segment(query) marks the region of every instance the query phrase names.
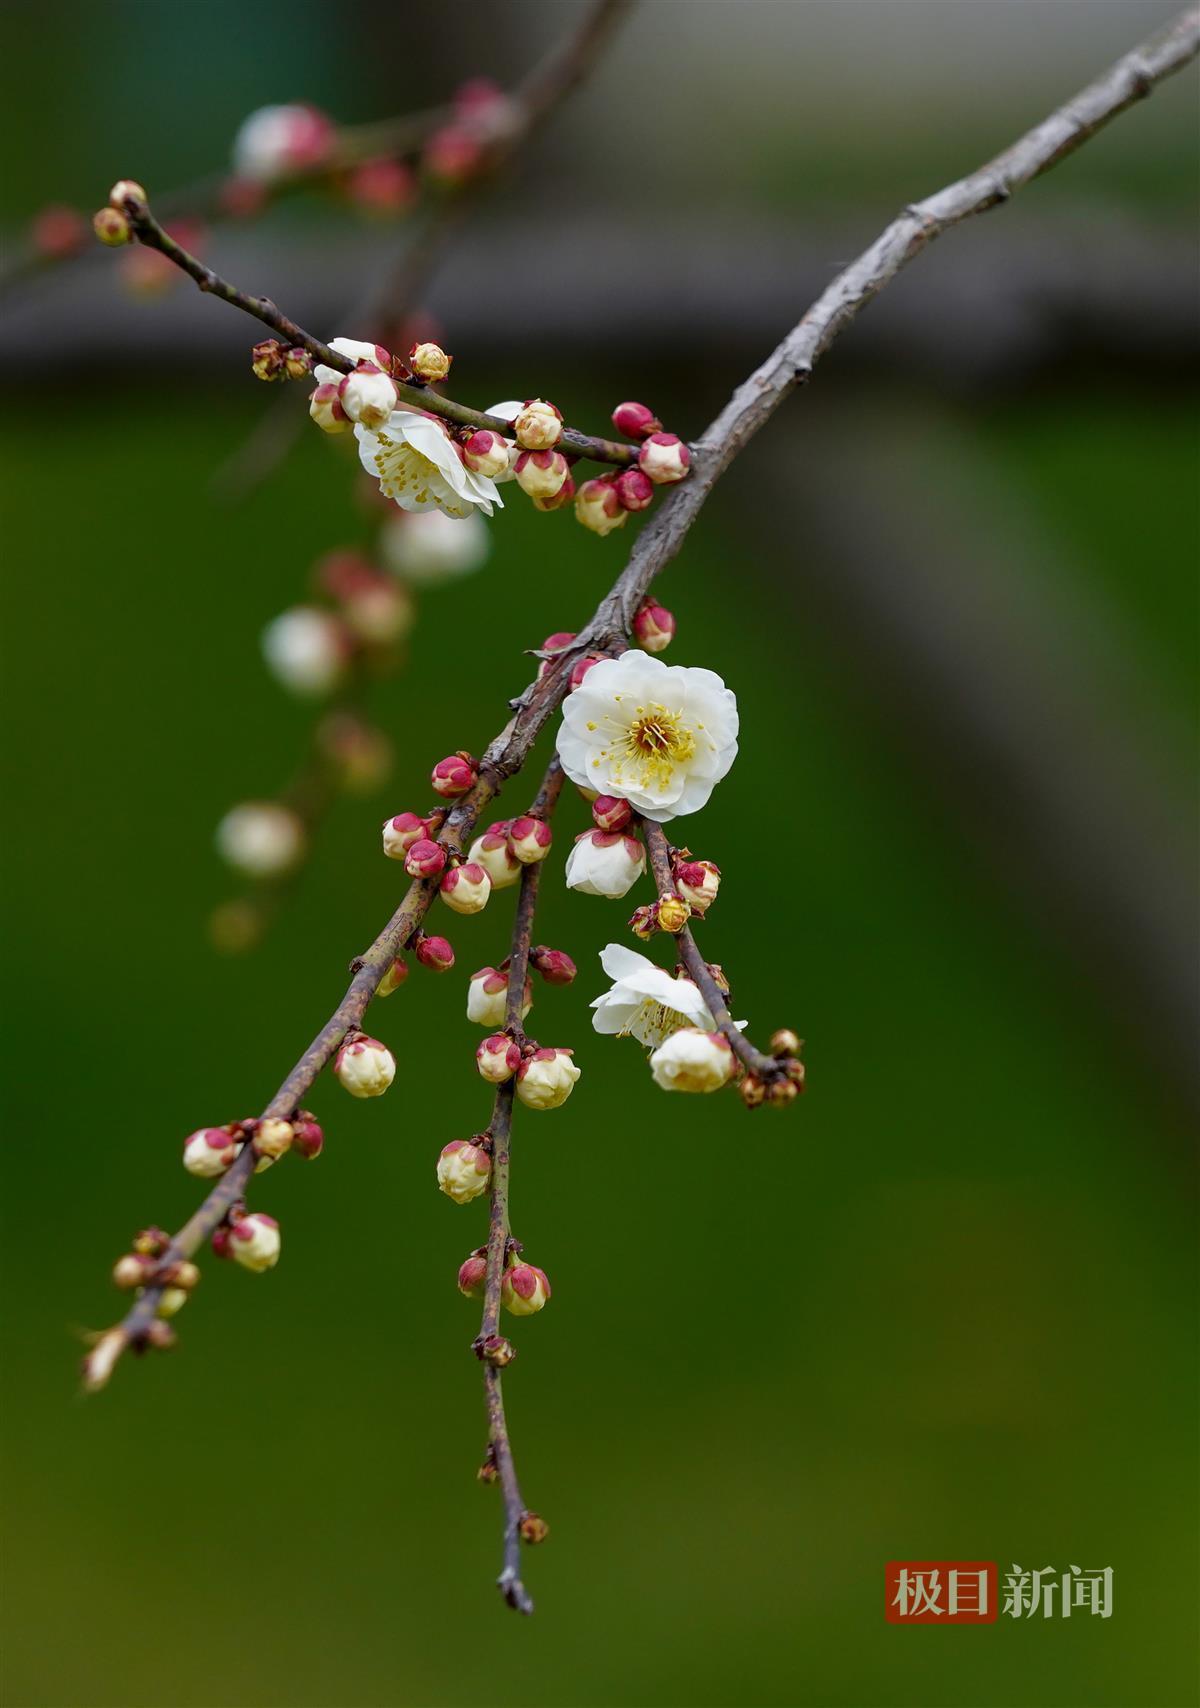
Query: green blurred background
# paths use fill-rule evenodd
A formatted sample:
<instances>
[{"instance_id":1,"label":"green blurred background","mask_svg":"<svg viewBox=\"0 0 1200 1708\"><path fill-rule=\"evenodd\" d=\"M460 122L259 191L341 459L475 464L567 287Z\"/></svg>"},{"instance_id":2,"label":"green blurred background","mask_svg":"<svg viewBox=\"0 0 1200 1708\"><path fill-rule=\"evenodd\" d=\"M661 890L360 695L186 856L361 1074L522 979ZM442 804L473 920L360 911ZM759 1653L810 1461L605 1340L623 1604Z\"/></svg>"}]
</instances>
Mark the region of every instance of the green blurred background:
<instances>
[{"instance_id":1,"label":"green blurred background","mask_svg":"<svg viewBox=\"0 0 1200 1708\"><path fill-rule=\"evenodd\" d=\"M687 840L726 875L704 938L758 1036L787 1023L806 1036L810 1091L788 1117L654 1092L636 1046L595 1038L586 1012L627 909L545 884L540 936L580 962L576 986L538 995L538 1034L576 1047L584 1078L565 1110L515 1129L515 1227L555 1285L506 1385L523 1488L553 1534L526 1562L538 1616L519 1621L495 1597L500 1502L473 1479L484 1438L474 1310L452 1285L486 1218L434 1191L436 1149L485 1122L464 975L505 953L506 905L451 926L460 964L447 979L419 975L371 1014L403 1077L379 1103L355 1104L323 1080L310 1099L329 1132L321 1161L275 1169L253 1195L284 1227L284 1261L262 1280L210 1262L173 1356L129 1365L96 1401L76 1399L77 1333L118 1313L106 1272L137 1226L182 1221L198 1194L177 1163L183 1133L260 1107L341 992L346 966L397 901L399 870L377 854L383 813L424 804L427 768L447 748L484 744L543 633L582 625L628 548L511 501L483 573L423 598L409 671L374 697L399 756L387 789L340 804L271 937L236 961L207 947L206 916L232 888L211 847L220 814L288 777L311 717L264 675L258 631L303 592L316 554L366 537L347 457L310 432L271 480L234 507L210 483L272 399L246 380L249 325L192 293L130 305L101 255L13 300L4 428L8 1145L4 1199L5 1699L14 1708L368 1708L741 1708L745 1705L1181 1708L1196 1701L1195 1269L1191 1155L1195 649L1194 347L1170 316L1193 282L1195 81L1180 78L1014 204L920 259L728 477L661 587L680 624L670 661L714 667L739 694L744 752ZM983 159L1166 15L1141 4L779 5L651 0L541 154L488 203L485 231L569 245L577 212L600 288L576 324L526 275L524 329L448 316L452 281L433 289L463 398L545 392L586 425L632 394L690 435L788 321L772 243L736 251L743 290L719 316L652 233L655 204L717 268L745 219L799 243L820 283L898 206ZM95 205L118 172L169 186L219 165L240 116L265 100L305 97L358 121L438 98L469 72L519 75L576 8L543 4L423 13L366 4L55 4L5 9L13 63L38 68L6 92L8 230L50 198ZM897 1630L882 1619L885 1560L957 1558L1115 1568L1113 1618ZM314 290L278 258L382 241L315 200L211 241L208 254L306 316ZM1012 254L1059 270L1024 287ZM559 849L586 818L567 800Z\"/></svg>"}]
</instances>

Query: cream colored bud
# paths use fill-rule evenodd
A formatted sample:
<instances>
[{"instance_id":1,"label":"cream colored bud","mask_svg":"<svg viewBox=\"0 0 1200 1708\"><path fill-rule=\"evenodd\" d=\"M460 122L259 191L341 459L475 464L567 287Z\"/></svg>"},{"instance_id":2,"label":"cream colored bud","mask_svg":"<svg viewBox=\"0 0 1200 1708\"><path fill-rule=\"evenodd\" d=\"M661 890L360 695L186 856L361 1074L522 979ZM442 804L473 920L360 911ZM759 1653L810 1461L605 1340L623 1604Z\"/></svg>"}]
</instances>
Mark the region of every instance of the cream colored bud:
<instances>
[{"instance_id":1,"label":"cream colored bud","mask_svg":"<svg viewBox=\"0 0 1200 1708\"><path fill-rule=\"evenodd\" d=\"M561 1106L567 1099L580 1076L580 1071L573 1062L570 1051L550 1048L538 1050L522 1064L517 1077L516 1095L527 1107L537 1110L550 1110Z\"/></svg>"}]
</instances>

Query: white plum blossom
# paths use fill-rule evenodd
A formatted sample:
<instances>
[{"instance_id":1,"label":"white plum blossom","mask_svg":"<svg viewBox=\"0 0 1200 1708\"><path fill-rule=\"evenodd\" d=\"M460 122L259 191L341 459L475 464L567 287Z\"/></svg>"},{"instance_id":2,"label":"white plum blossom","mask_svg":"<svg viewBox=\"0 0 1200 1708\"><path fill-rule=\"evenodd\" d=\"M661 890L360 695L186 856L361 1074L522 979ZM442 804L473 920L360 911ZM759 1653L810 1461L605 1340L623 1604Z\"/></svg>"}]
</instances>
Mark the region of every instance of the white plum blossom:
<instances>
[{"instance_id":1,"label":"white plum blossom","mask_svg":"<svg viewBox=\"0 0 1200 1708\"><path fill-rule=\"evenodd\" d=\"M393 572L417 586L435 585L477 571L487 559L491 546L491 537L481 517L474 512L459 521L436 510L395 515L385 523L379 538L379 547L385 563Z\"/></svg>"},{"instance_id":2,"label":"white plum blossom","mask_svg":"<svg viewBox=\"0 0 1200 1708\"><path fill-rule=\"evenodd\" d=\"M690 979L671 975L644 956L622 945L610 944L600 954L601 967L613 981L612 988L592 1002L594 1029L601 1034L633 1037L648 1048L660 1045L672 1034L684 1028L698 1028L707 1033L716 1024L697 986Z\"/></svg>"},{"instance_id":3,"label":"white plum blossom","mask_svg":"<svg viewBox=\"0 0 1200 1708\"><path fill-rule=\"evenodd\" d=\"M219 823L216 834L217 849L227 862L250 876L260 878L275 876L289 869L300 856L304 845L304 829L295 812L275 802L246 802L233 807Z\"/></svg>"},{"instance_id":4,"label":"white plum blossom","mask_svg":"<svg viewBox=\"0 0 1200 1708\"><path fill-rule=\"evenodd\" d=\"M233 166L239 176L256 183L270 185L285 179L297 172L318 164L327 154L334 135L332 124L326 115L307 105L297 103L264 106L251 113L241 125L233 144Z\"/></svg>"},{"instance_id":5,"label":"white plum blossom","mask_svg":"<svg viewBox=\"0 0 1200 1708\"><path fill-rule=\"evenodd\" d=\"M582 893L618 899L624 896L645 870L646 860L644 847L636 838L619 833L608 833L598 829L582 834L577 840L567 860L565 871L566 886Z\"/></svg>"},{"instance_id":6,"label":"white plum blossom","mask_svg":"<svg viewBox=\"0 0 1200 1708\"><path fill-rule=\"evenodd\" d=\"M717 782L727 774L737 754L738 715L735 697L718 675L706 669L671 666L640 650L629 650L618 658L598 660L566 699L557 744L564 771L579 787L625 799L648 819L661 823L703 807Z\"/></svg>"},{"instance_id":7,"label":"white plum blossom","mask_svg":"<svg viewBox=\"0 0 1200 1708\"><path fill-rule=\"evenodd\" d=\"M283 612L269 623L262 633L262 650L268 667L282 684L296 694L315 697L328 693L338 682L347 661L346 635L340 623L330 614L315 607L299 606Z\"/></svg>"},{"instance_id":8,"label":"white plum blossom","mask_svg":"<svg viewBox=\"0 0 1200 1708\"><path fill-rule=\"evenodd\" d=\"M543 1048L536 1051L522 1063L517 1076L516 1097L528 1107L537 1110L551 1110L559 1107L567 1100L581 1072L571 1060L571 1051L557 1048Z\"/></svg>"},{"instance_id":9,"label":"white plum blossom","mask_svg":"<svg viewBox=\"0 0 1200 1708\"><path fill-rule=\"evenodd\" d=\"M655 1082L663 1089L696 1093L709 1093L721 1089L734 1074L733 1050L721 1033L689 1027L672 1033L651 1055L650 1064Z\"/></svg>"}]
</instances>

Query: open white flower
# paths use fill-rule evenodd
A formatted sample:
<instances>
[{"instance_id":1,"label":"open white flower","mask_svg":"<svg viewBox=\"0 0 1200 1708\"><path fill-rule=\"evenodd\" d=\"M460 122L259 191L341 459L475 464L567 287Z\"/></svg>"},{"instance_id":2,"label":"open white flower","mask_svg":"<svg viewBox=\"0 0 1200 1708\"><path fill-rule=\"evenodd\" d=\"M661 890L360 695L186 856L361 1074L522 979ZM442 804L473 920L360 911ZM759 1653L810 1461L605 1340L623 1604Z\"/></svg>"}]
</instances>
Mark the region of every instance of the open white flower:
<instances>
[{"instance_id":1,"label":"open white flower","mask_svg":"<svg viewBox=\"0 0 1200 1708\"><path fill-rule=\"evenodd\" d=\"M437 509L454 519L466 519L478 509L490 518L494 506L504 507L492 479L468 470L443 424L432 416L397 409L383 426L374 431L359 424L355 426L362 466L379 481L382 491L403 510L418 511Z\"/></svg>"},{"instance_id":2,"label":"open white flower","mask_svg":"<svg viewBox=\"0 0 1200 1708\"><path fill-rule=\"evenodd\" d=\"M738 716L735 696L712 670L671 666L643 651L629 650L616 659L604 659L593 665L565 702L557 744L564 771L580 787L625 799L646 817L660 823L703 807L717 782L727 774L737 753Z\"/></svg>"},{"instance_id":3,"label":"open white flower","mask_svg":"<svg viewBox=\"0 0 1200 1708\"><path fill-rule=\"evenodd\" d=\"M634 1037L646 1047L656 1047L681 1028L699 1028L707 1032L714 1028L714 1021L697 986L690 979L673 976L642 955L622 945L610 944L599 954L603 970L614 982L611 990L592 1001L594 1029L601 1034Z\"/></svg>"}]
</instances>

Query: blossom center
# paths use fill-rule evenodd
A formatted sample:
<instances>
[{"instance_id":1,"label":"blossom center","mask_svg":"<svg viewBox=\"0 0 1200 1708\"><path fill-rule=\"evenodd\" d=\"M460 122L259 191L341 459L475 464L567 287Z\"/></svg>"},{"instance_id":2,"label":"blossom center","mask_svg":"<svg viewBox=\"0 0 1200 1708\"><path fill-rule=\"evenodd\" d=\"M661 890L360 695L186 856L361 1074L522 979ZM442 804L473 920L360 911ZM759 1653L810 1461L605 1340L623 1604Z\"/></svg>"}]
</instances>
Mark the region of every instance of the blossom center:
<instances>
[{"instance_id":1,"label":"blossom center","mask_svg":"<svg viewBox=\"0 0 1200 1708\"><path fill-rule=\"evenodd\" d=\"M652 999L646 999L621 1030L618 1036L634 1036L647 1045L657 1045L676 1032L695 1023L680 1012Z\"/></svg>"},{"instance_id":2,"label":"blossom center","mask_svg":"<svg viewBox=\"0 0 1200 1708\"><path fill-rule=\"evenodd\" d=\"M697 745L693 731L683 723L682 715L658 703L639 707L618 747L620 755L640 774L643 788L651 783L662 785L669 781L676 767L691 758ZM616 773L620 776L620 761Z\"/></svg>"}]
</instances>

